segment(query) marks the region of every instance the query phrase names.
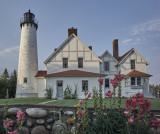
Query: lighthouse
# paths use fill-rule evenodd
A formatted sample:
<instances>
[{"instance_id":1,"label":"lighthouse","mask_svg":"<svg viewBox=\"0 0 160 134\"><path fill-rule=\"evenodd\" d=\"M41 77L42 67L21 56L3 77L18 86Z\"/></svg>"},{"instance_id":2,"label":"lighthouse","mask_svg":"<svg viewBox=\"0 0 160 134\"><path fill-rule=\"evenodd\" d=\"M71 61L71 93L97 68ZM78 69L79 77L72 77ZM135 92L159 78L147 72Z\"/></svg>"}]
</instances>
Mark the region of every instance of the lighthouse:
<instances>
[{"instance_id":1,"label":"lighthouse","mask_svg":"<svg viewBox=\"0 0 160 134\"><path fill-rule=\"evenodd\" d=\"M20 21L21 33L20 48L19 57L18 72L17 85L16 94L16 98L33 97L38 97L36 81L36 79L35 77L38 71L38 63L37 44L37 36L38 22L35 18L35 15L29 11L25 13L24 12L24 16Z\"/></svg>"}]
</instances>

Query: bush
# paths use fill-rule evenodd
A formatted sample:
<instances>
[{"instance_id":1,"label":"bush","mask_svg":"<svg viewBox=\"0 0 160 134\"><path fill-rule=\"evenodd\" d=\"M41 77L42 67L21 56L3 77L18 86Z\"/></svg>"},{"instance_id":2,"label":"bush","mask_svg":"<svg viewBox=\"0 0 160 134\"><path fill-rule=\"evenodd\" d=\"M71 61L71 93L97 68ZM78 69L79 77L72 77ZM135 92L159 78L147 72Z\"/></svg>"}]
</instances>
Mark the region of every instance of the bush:
<instances>
[{"instance_id":1,"label":"bush","mask_svg":"<svg viewBox=\"0 0 160 134\"><path fill-rule=\"evenodd\" d=\"M45 97L46 95L46 99L51 99L52 97L52 89L50 87L49 89L45 89L46 92Z\"/></svg>"},{"instance_id":2,"label":"bush","mask_svg":"<svg viewBox=\"0 0 160 134\"><path fill-rule=\"evenodd\" d=\"M4 113L0 112L0 134L4 134L5 132L3 126L3 118L4 120L3 114Z\"/></svg>"},{"instance_id":3,"label":"bush","mask_svg":"<svg viewBox=\"0 0 160 134\"><path fill-rule=\"evenodd\" d=\"M75 85L75 89L73 94L72 95L72 90L71 86L67 84L67 86L64 92L64 99L76 99L77 97L77 93L78 87L76 83Z\"/></svg>"},{"instance_id":4,"label":"bush","mask_svg":"<svg viewBox=\"0 0 160 134\"><path fill-rule=\"evenodd\" d=\"M72 89L71 89L70 85L67 84L67 86L64 92L64 99L71 99L72 98L72 94L70 93L72 93Z\"/></svg>"}]
</instances>

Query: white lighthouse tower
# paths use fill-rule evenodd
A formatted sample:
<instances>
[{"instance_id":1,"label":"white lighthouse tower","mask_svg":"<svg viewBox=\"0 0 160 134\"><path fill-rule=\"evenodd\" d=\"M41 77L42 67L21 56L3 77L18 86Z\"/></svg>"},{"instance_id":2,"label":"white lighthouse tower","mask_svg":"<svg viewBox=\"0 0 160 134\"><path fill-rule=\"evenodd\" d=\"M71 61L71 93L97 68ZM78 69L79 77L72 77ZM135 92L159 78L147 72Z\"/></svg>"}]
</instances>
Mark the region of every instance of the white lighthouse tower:
<instances>
[{"instance_id":1,"label":"white lighthouse tower","mask_svg":"<svg viewBox=\"0 0 160 134\"><path fill-rule=\"evenodd\" d=\"M19 57L18 74L17 83L16 98L27 97L38 97L36 81L35 75L37 74L38 70L38 65L37 46L37 36L36 34L38 26L38 22L35 19L35 15L29 11L25 13L24 14L24 18L22 18L20 22L21 30L21 35L20 48Z\"/></svg>"}]
</instances>

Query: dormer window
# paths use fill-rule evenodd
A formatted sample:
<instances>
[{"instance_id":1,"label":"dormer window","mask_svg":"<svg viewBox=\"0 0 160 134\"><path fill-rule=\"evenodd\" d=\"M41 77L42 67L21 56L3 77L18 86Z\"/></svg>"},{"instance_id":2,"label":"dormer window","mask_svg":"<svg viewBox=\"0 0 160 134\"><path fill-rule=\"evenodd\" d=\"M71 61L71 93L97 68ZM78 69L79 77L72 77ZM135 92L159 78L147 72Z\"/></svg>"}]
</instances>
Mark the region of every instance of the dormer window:
<instances>
[{"instance_id":1,"label":"dormer window","mask_svg":"<svg viewBox=\"0 0 160 134\"><path fill-rule=\"evenodd\" d=\"M78 58L78 68L83 68L83 58Z\"/></svg>"},{"instance_id":2,"label":"dormer window","mask_svg":"<svg viewBox=\"0 0 160 134\"><path fill-rule=\"evenodd\" d=\"M63 68L68 68L68 58L63 58Z\"/></svg>"},{"instance_id":3,"label":"dormer window","mask_svg":"<svg viewBox=\"0 0 160 134\"><path fill-rule=\"evenodd\" d=\"M135 60L131 60L131 70L134 70L135 68Z\"/></svg>"},{"instance_id":4,"label":"dormer window","mask_svg":"<svg viewBox=\"0 0 160 134\"><path fill-rule=\"evenodd\" d=\"M109 71L109 62L104 62L104 69L105 71Z\"/></svg>"}]
</instances>

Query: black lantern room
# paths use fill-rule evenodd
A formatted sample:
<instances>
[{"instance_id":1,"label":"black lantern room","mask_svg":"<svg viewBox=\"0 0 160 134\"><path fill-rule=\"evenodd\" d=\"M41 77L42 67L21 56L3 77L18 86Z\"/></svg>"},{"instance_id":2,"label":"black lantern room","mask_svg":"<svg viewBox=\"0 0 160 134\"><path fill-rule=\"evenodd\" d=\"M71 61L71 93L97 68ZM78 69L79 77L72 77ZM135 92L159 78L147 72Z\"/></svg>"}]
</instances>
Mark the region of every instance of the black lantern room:
<instances>
[{"instance_id":1,"label":"black lantern room","mask_svg":"<svg viewBox=\"0 0 160 134\"><path fill-rule=\"evenodd\" d=\"M21 29L23 25L26 24L31 24L32 27L32 23L36 28L37 30L38 26L38 22L35 18L35 15L34 14L30 12L30 9L28 12L24 13L24 19L23 17L20 21L20 23Z\"/></svg>"}]
</instances>

